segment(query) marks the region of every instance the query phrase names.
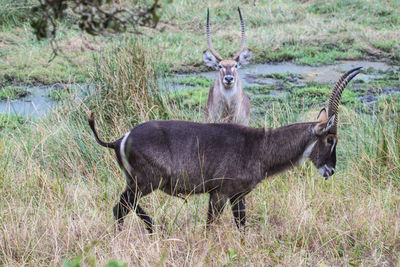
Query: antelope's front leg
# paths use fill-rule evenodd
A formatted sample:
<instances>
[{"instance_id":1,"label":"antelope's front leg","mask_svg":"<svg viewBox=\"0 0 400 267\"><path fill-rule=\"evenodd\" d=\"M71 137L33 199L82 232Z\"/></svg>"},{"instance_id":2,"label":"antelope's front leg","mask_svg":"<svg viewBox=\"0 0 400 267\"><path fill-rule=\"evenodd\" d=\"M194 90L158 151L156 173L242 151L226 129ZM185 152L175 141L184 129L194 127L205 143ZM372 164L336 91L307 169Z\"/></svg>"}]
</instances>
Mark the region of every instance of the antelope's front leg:
<instances>
[{"instance_id":1,"label":"antelope's front leg","mask_svg":"<svg viewBox=\"0 0 400 267\"><path fill-rule=\"evenodd\" d=\"M209 205L207 223L207 228L209 227L211 223L213 223L217 217L221 214L228 200L228 197L218 192L211 192L210 194Z\"/></svg>"}]
</instances>

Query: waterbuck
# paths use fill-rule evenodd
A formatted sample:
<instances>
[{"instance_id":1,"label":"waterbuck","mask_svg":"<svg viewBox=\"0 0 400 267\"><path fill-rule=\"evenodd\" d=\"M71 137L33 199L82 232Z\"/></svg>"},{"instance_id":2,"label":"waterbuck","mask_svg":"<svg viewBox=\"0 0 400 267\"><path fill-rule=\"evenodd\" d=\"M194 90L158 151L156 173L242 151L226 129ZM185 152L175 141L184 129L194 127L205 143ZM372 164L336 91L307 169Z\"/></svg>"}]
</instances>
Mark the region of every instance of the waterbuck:
<instances>
[{"instance_id":1,"label":"waterbuck","mask_svg":"<svg viewBox=\"0 0 400 267\"><path fill-rule=\"evenodd\" d=\"M121 194L119 203L113 209L116 220L121 225L125 217L132 208L144 222L149 232L152 232L153 226L152 220L138 204L138 198L158 189L174 196L188 196L198 193L210 193L207 225L212 222L223 209L229 199L238 228L245 225L245 196L259 183L267 177L291 168L309 158L323 177L327 178L334 174L336 162L337 128L338 107L342 92L349 81L358 74L360 68L355 68L344 74L334 87L329 100L328 114L324 108L319 113L317 121L296 123L273 129L253 128L233 123L200 123L185 121L149 121L135 127L123 137L113 142L107 143L100 140L96 132L93 112L88 121L98 143L102 146L114 149L118 162L125 174L127 183L125 191Z\"/></svg>"},{"instance_id":2,"label":"waterbuck","mask_svg":"<svg viewBox=\"0 0 400 267\"><path fill-rule=\"evenodd\" d=\"M238 52L232 59L224 60L217 52L214 48L211 40L209 18L209 11L207 8L207 24L206 26L207 40L210 51L203 51L203 59L206 65L214 68L219 71L213 85L212 85L210 89L206 106L206 116L210 122L233 122L248 125L250 113L250 104L248 96L244 92L237 70L243 65L248 64L252 56L250 49L243 52L246 38L245 33L245 28L240 8L238 9L241 25L241 32L242 36L240 48Z\"/></svg>"}]
</instances>

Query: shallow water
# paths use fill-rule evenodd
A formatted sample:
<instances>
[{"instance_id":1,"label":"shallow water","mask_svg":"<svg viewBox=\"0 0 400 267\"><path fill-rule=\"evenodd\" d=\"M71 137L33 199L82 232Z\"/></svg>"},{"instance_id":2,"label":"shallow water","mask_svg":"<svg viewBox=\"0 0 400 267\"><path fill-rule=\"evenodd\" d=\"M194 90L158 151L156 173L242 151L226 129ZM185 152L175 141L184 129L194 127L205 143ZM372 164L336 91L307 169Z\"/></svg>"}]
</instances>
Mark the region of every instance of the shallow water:
<instances>
[{"instance_id":1,"label":"shallow water","mask_svg":"<svg viewBox=\"0 0 400 267\"><path fill-rule=\"evenodd\" d=\"M244 85L274 84L275 80L270 78L260 78L259 76L275 73L291 73L299 75L299 82L305 82L309 81L333 83L346 71L356 67L363 67L363 69L371 69L378 71L398 70L399 66L392 66L382 62L358 61L342 61L337 64L315 67L298 65L291 63L277 63L253 64L245 66L238 71ZM177 75L177 77L199 76L213 80L217 75L216 71L209 71L198 73ZM376 74L362 74L357 75L354 80L358 80L362 79L363 81L367 82L374 78L378 78L380 76Z\"/></svg>"},{"instance_id":2,"label":"shallow water","mask_svg":"<svg viewBox=\"0 0 400 267\"><path fill-rule=\"evenodd\" d=\"M369 69L371 74L360 74L354 78L354 81L360 80L367 82L383 76L385 74L379 74L380 71L385 72L391 70L399 71L399 66L392 66L382 62L358 61L342 61L337 64L317 67L305 66L298 65L291 63L281 63L251 64L244 67L238 71L244 87L262 85L278 85L281 81L277 79L270 78L266 78L265 75L276 73L291 73L294 77L290 78L296 83L305 83L310 81L328 83L333 83L346 71L352 68L361 66L365 69ZM83 88L88 88L91 86L83 85L69 85L55 84L57 85L28 87L29 95L15 100L6 100L0 101L0 113L6 113L17 114L33 118L44 116L57 105L57 101L51 100L48 96L51 89L65 90L66 86L77 89L81 92L87 91ZM182 74L178 74L161 82L162 87L167 88L172 91L192 88L193 87L179 84L180 79L191 77L203 77L213 81L218 73L215 70L206 72ZM269 90L270 95L276 97L284 97L288 92L277 86L277 90ZM362 101L366 103L373 103L377 98L374 94L368 92L362 97ZM383 88L382 94L388 94L400 92L400 88L389 88Z\"/></svg>"},{"instance_id":3,"label":"shallow water","mask_svg":"<svg viewBox=\"0 0 400 267\"><path fill-rule=\"evenodd\" d=\"M32 87L28 87L28 95L24 97L14 100L4 100L0 101L0 113L8 113L33 118L44 116L46 114L55 106L57 102L47 97L50 88L53 88L50 86L36 86Z\"/></svg>"},{"instance_id":4,"label":"shallow water","mask_svg":"<svg viewBox=\"0 0 400 267\"><path fill-rule=\"evenodd\" d=\"M45 115L57 106L58 102L49 97L49 93L53 90L59 90L60 94L63 90L67 90L70 92L77 90L78 92L78 96L83 97L90 90L91 86L79 84L56 84L52 85L32 86L27 87L28 94L26 96L13 100L0 100L0 113L7 113L15 115L19 115L23 116L27 118L36 118L41 117Z\"/></svg>"},{"instance_id":5,"label":"shallow water","mask_svg":"<svg viewBox=\"0 0 400 267\"><path fill-rule=\"evenodd\" d=\"M337 64L315 67L298 65L291 63L285 63L251 64L240 69L239 72L245 90L251 86L270 85L277 87L273 90L269 90L268 94L272 97L285 97L289 92L286 88L282 86L282 79L276 79L264 76L276 73L284 74L289 74L289 81L296 84L305 84L309 82L327 83L334 84L344 72L356 67L363 67L363 70L367 70L367 73L360 73L353 79L353 83L368 83L386 75L388 71L399 71L399 66L393 66L383 62L357 61L342 61ZM214 80L217 74L216 70L206 72L181 74L175 76L165 85L170 91L194 88L192 86L179 84L179 80L190 77L203 77L210 80ZM372 104L376 102L379 95L387 95L395 93L400 93L400 87L385 87L378 92L366 91L360 97L362 102L368 104Z\"/></svg>"}]
</instances>

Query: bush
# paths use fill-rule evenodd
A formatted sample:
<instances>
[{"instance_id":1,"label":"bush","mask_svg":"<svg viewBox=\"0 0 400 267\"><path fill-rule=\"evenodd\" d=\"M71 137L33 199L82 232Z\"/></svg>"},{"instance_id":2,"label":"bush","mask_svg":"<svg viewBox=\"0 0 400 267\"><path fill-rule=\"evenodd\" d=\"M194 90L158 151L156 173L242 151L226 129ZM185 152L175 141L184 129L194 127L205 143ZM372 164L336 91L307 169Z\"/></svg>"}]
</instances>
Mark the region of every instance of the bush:
<instances>
[{"instance_id":1,"label":"bush","mask_svg":"<svg viewBox=\"0 0 400 267\"><path fill-rule=\"evenodd\" d=\"M93 110L104 115L107 121L115 121L121 118L127 118L129 122L132 126L147 120L166 118L163 96L158 86L158 75L154 62L153 51L141 41L136 39L131 40L123 41L118 49L106 53L96 58L95 59L95 68L92 77L98 91L94 98L89 101L89 106Z\"/></svg>"}]
</instances>

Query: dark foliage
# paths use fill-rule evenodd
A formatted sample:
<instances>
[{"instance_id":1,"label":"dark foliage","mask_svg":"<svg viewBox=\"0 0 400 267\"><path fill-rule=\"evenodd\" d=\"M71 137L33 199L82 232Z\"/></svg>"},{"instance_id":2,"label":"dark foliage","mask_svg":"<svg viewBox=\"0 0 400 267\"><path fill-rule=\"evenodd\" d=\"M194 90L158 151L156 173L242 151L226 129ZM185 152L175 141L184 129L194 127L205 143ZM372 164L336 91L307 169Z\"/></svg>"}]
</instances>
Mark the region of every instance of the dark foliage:
<instances>
[{"instance_id":1,"label":"dark foliage","mask_svg":"<svg viewBox=\"0 0 400 267\"><path fill-rule=\"evenodd\" d=\"M157 10L161 8L158 0L154 0L149 7L143 7L125 8L120 6L117 1L109 0L39 0L39 4L32 8L33 15L31 19L31 24L37 39L50 38L55 38L58 27L58 21L63 19L66 15L66 13L71 11L77 19L77 23L81 29L89 34L93 35L118 33L127 31L130 25L136 31L137 26L155 27L160 19Z\"/></svg>"}]
</instances>

